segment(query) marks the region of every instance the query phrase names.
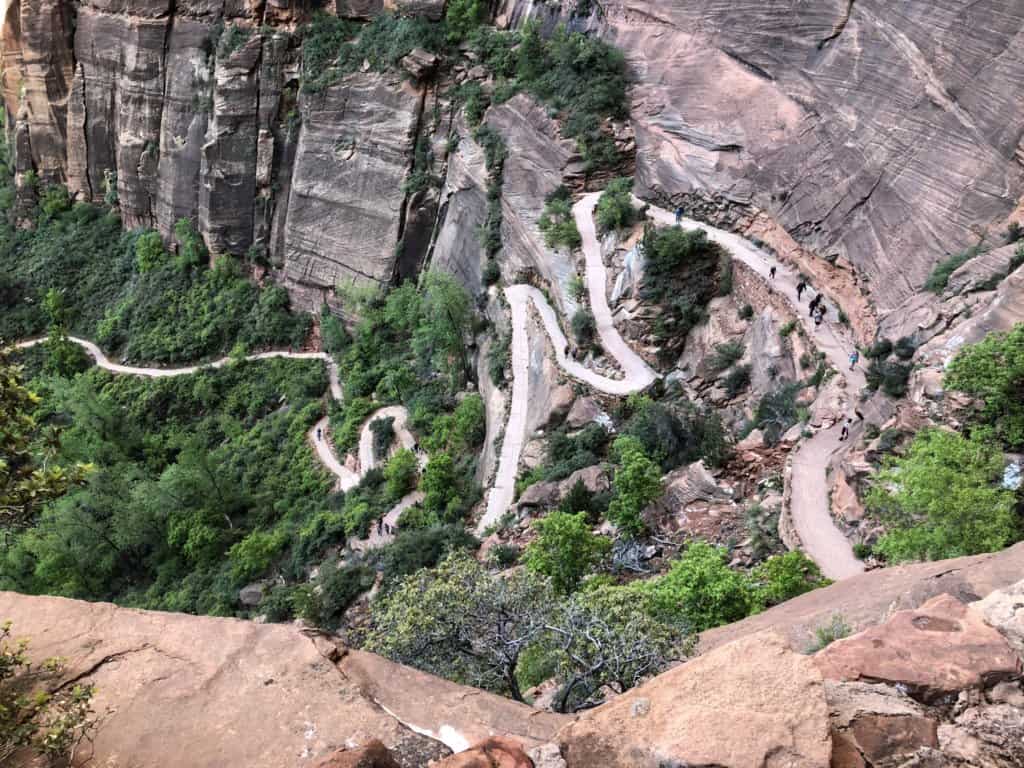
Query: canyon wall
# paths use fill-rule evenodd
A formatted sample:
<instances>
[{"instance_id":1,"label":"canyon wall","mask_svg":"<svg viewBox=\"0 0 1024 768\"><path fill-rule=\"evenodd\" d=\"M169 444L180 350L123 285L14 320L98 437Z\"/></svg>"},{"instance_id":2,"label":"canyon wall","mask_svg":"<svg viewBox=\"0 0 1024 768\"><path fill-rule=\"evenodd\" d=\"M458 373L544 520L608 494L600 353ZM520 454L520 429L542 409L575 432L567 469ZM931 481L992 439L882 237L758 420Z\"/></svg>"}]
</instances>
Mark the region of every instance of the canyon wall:
<instances>
[{"instance_id":1,"label":"canyon wall","mask_svg":"<svg viewBox=\"0 0 1024 768\"><path fill-rule=\"evenodd\" d=\"M752 0L631 0L555 6L504 0L496 10L496 22L511 27L533 17L549 28L559 21L600 34L623 51L629 64L638 194L688 207L696 215L763 235L766 220L787 231L804 250L802 257L835 263L885 316L917 292L936 261L980 242L997 243L1009 219L1020 215L1024 176L1024 8L1013 0L845 0L756 2ZM308 0L85 0L75 8L66 0L11 0L3 16L3 91L17 172L66 184L84 199L118 198L126 227L155 226L167 235L182 216L195 221L213 251L264 256L304 305L316 306L341 280L388 282L416 271L438 241L439 259L476 286L481 255L475 242L444 224L479 220L480 178L471 152L448 163L443 141L436 143L435 171L448 177L440 192L412 200L402 189L419 137L437 129L439 120L424 119L440 103L451 126L450 101L406 73L357 72L318 94L300 94L297 27L313 10ZM530 195L573 164L542 115L523 103L504 108L487 121L518 133L506 139L528 150L535 145L551 156L534 181L509 181ZM514 267L530 263L560 282L563 270L530 252L538 204L508 193L503 205ZM395 4L348 0L335 4L335 13L366 19ZM437 18L439 3L402 5L402 10Z\"/></svg>"}]
</instances>

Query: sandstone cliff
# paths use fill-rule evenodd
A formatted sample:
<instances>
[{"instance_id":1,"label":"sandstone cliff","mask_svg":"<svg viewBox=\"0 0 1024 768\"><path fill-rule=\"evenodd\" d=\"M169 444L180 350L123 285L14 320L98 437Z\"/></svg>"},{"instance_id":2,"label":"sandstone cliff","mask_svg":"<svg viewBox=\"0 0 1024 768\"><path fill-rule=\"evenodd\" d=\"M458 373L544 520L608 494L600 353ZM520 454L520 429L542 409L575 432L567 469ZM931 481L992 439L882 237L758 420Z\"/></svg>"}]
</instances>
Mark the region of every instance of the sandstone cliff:
<instances>
[{"instance_id":1,"label":"sandstone cliff","mask_svg":"<svg viewBox=\"0 0 1024 768\"><path fill-rule=\"evenodd\" d=\"M0 593L0 619L13 621L17 636L31 636L33 657L65 656L68 677L97 684L96 709L104 718L95 743L95 764L173 767L315 765L418 768L458 751L448 766L509 766L513 768L654 768L659 765L772 766L1003 766L1024 759L1024 692L1020 682L1024 635L1023 582L1012 585L1024 571L1024 544L998 554L877 571L804 595L751 619L705 634L702 655L579 717L555 715L433 677L287 626L132 610L54 598ZM836 613L862 632L805 656L810 631ZM471 745L495 736L508 737L471 750Z\"/></svg>"}]
</instances>

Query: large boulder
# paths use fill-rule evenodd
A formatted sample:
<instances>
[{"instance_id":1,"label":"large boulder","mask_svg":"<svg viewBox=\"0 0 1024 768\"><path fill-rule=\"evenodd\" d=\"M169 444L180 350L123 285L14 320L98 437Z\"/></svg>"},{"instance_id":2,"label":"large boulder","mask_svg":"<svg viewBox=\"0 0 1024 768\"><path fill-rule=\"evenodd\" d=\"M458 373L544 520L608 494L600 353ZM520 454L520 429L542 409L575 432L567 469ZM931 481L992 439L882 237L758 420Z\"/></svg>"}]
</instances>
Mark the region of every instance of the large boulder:
<instances>
[{"instance_id":1,"label":"large boulder","mask_svg":"<svg viewBox=\"0 0 1024 768\"><path fill-rule=\"evenodd\" d=\"M771 629L785 636L793 649L804 650L813 642L815 629L828 624L837 612L854 631L878 624L894 611L919 607L935 595L950 594L965 602L972 602L1019 581L1024 570L1024 543L1020 543L1001 552L872 570L799 596L739 622L705 631L701 636L699 648L704 652L747 635Z\"/></svg>"},{"instance_id":2,"label":"large boulder","mask_svg":"<svg viewBox=\"0 0 1024 768\"><path fill-rule=\"evenodd\" d=\"M942 595L930 600L918 609L898 612L882 625L870 628L853 637L836 641L814 656L816 665L826 680L879 681L901 685L920 701L933 702L968 688L978 688L1021 674L1021 660L1000 634L963 603L950 595Z\"/></svg>"},{"instance_id":3,"label":"large boulder","mask_svg":"<svg viewBox=\"0 0 1024 768\"><path fill-rule=\"evenodd\" d=\"M999 630L1020 655L1024 658L1024 579L1004 589L994 591L979 601L970 606L982 615L988 623Z\"/></svg>"},{"instance_id":4,"label":"large boulder","mask_svg":"<svg viewBox=\"0 0 1024 768\"><path fill-rule=\"evenodd\" d=\"M449 757L437 764L436 768L534 768L534 763L523 750L522 746L515 740L501 737L491 737L477 744L465 751Z\"/></svg>"},{"instance_id":5,"label":"large boulder","mask_svg":"<svg viewBox=\"0 0 1024 768\"><path fill-rule=\"evenodd\" d=\"M558 736L568 768L594 768L599 765L620 768L656 768L667 765L726 766L733 768L761 768L765 765L816 768L828 765L830 753L828 713L821 676L810 658L789 650L783 638L769 632L737 641L679 666L587 713L561 731Z\"/></svg>"}]
</instances>

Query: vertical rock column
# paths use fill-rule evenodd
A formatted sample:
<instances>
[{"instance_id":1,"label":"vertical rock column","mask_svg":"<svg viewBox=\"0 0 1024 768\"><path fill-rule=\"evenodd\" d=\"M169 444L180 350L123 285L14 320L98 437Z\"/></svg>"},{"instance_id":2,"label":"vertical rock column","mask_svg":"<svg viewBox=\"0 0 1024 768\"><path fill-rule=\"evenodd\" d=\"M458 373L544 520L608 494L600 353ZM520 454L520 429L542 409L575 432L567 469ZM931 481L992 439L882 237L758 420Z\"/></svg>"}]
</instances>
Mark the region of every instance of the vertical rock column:
<instances>
[{"instance_id":1,"label":"vertical rock column","mask_svg":"<svg viewBox=\"0 0 1024 768\"><path fill-rule=\"evenodd\" d=\"M225 50L222 42L215 69L212 114L202 152L199 197L199 215L200 229L212 254L230 253L243 254L252 243L253 227L253 208L256 186L258 87L257 77L262 48L261 36L256 31L233 51Z\"/></svg>"}]
</instances>

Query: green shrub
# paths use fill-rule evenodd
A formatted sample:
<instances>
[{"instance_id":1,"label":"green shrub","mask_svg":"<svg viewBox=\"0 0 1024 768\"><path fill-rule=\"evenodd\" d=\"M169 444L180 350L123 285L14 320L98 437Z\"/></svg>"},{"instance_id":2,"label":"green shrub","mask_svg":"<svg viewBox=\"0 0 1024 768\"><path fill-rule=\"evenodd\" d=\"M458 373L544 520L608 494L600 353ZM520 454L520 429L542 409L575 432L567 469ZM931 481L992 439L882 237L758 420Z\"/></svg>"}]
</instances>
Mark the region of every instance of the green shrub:
<instances>
[{"instance_id":1,"label":"green shrub","mask_svg":"<svg viewBox=\"0 0 1024 768\"><path fill-rule=\"evenodd\" d=\"M571 320L571 325L573 334L577 342L581 347L586 348L591 347L595 341L597 330L595 318L589 310L581 308L576 311Z\"/></svg>"},{"instance_id":2,"label":"green shrub","mask_svg":"<svg viewBox=\"0 0 1024 768\"><path fill-rule=\"evenodd\" d=\"M848 625L840 614L834 614L831 618L828 624L819 627L814 630L814 641L808 649L807 653L815 653L823 649L835 641L849 636L852 632L852 628Z\"/></svg>"},{"instance_id":3,"label":"green shrub","mask_svg":"<svg viewBox=\"0 0 1024 768\"><path fill-rule=\"evenodd\" d=\"M738 341L730 341L717 344L708 360L708 368L713 373L722 371L730 367L741 359L745 352L745 348L742 342Z\"/></svg>"},{"instance_id":4,"label":"green shrub","mask_svg":"<svg viewBox=\"0 0 1024 768\"><path fill-rule=\"evenodd\" d=\"M938 263L924 284L924 289L936 294L940 294L944 291L953 272L982 251L978 245L958 254L953 255Z\"/></svg>"},{"instance_id":5,"label":"green shrub","mask_svg":"<svg viewBox=\"0 0 1024 768\"><path fill-rule=\"evenodd\" d=\"M565 594L575 591L580 583L611 549L611 540L590 532L585 512L570 514L554 510L546 516L535 521L532 526L538 537L526 547L524 561L528 569L548 577L556 591Z\"/></svg>"},{"instance_id":6,"label":"green shrub","mask_svg":"<svg viewBox=\"0 0 1024 768\"><path fill-rule=\"evenodd\" d=\"M969 439L957 433L936 429L918 432L904 457L888 458L865 498L868 509L885 520L887 531L874 546L875 552L892 561L943 559L1000 550L1020 539L1022 534L1014 493L1000 486L1005 462L1001 450L977 438Z\"/></svg>"},{"instance_id":7,"label":"green shrub","mask_svg":"<svg viewBox=\"0 0 1024 768\"><path fill-rule=\"evenodd\" d=\"M755 425L763 432L766 443L771 446L777 443L788 429L797 423L798 415L796 408L796 394L798 390L798 385L788 384L763 396L757 407L755 414Z\"/></svg>"},{"instance_id":8,"label":"green shrub","mask_svg":"<svg viewBox=\"0 0 1024 768\"><path fill-rule=\"evenodd\" d=\"M553 248L564 246L571 249L579 247L581 243L581 237L575 222L572 210L571 201L567 197L555 197L547 202L538 223L539 228L544 235L546 244Z\"/></svg>"},{"instance_id":9,"label":"green shrub","mask_svg":"<svg viewBox=\"0 0 1024 768\"><path fill-rule=\"evenodd\" d=\"M595 220L600 230L606 232L621 229L632 225L636 219L636 211L633 206L632 199L632 179L626 178L616 178L609 182L599 198L595 211Z\"/></svg>"},{"instance_id":10,"label":"green shrub","mask_svg":"<svg viewBox=\"0 0 1024 768\"><path fill-rule=\"evenodd\" d=\"M748 364L736 367L725 376L723 383L729 398L733 398L737 396L748 389L751 381L751 368Z\"/></svg>"}]
</instances>

